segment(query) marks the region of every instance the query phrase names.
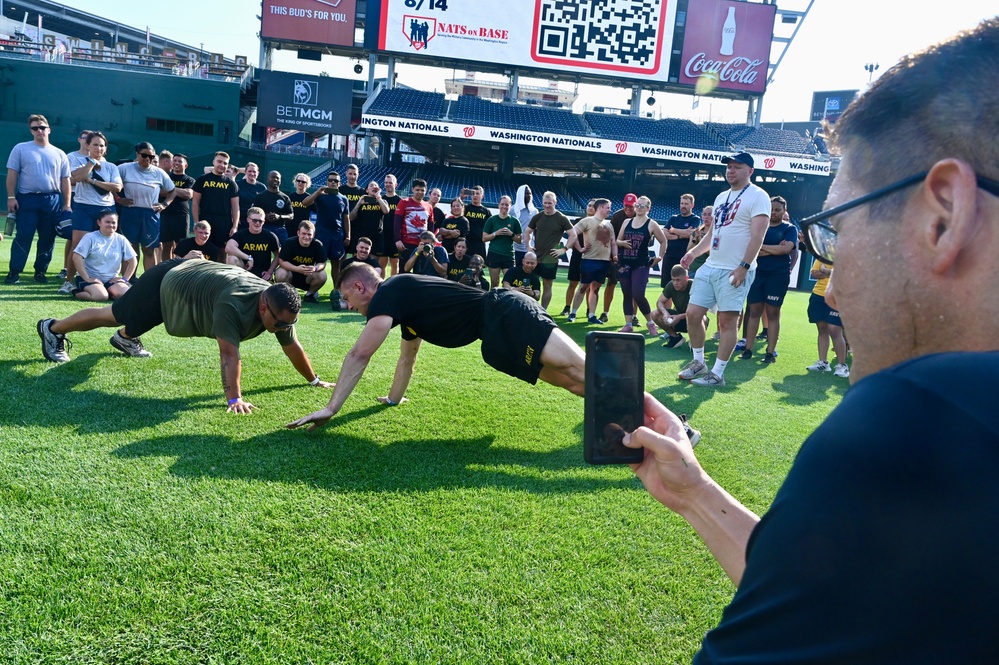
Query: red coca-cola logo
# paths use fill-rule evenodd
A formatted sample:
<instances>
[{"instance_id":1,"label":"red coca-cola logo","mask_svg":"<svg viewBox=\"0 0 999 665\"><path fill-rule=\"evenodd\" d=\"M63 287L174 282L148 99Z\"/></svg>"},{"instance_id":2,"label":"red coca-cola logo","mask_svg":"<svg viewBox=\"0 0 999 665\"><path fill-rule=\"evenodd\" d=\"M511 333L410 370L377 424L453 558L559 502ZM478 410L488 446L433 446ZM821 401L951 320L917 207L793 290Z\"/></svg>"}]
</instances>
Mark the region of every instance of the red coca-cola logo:
<instances>
[{"instance_id":1,"label":"red coca-cola logo","mask_svg":"<svg viewBox=\"0 0 999 665\"><path fill-rule=\"evenodd\" d=\"M695 79L702 75L716 78L721 82L738 83L751 86L756 80L759 73L757 69L764 61L760 59L750 59L740 56L727 60L709 60L703 51L692 56L685 65L684 72L686 76Z\"/></svg>"},{"instance_id":2,"label":"red coca-cola logo","mask_svg":"<svg viewBox=\"0 0 999 665\"><path fill-rule=\"evenodd\" d=\"M616 152L619 154L625 153L628 147L628 142L620 142L615 144Z\"/></svg>"},{"instance_id":3,"label":"red coca-cola logo","mask_svg":"<svg viewBox=\"0 0 999 665\"><path fill-rule=\"evenodd\" d=\"M463 128L464 137L469 138L475 135L475 126L467 126Z\"/></svg>"},{"instance_id":4,"label":"red coca-cola logo","mask_svg":"<svg viewBox=\"0 0 999 665\"><path fill-rule=\"evenodd\" d=\"M764 158L764 164L765 168L770 169L774 167L776 163L776 159L772 157Z\"/></svg>"}]
</instances>

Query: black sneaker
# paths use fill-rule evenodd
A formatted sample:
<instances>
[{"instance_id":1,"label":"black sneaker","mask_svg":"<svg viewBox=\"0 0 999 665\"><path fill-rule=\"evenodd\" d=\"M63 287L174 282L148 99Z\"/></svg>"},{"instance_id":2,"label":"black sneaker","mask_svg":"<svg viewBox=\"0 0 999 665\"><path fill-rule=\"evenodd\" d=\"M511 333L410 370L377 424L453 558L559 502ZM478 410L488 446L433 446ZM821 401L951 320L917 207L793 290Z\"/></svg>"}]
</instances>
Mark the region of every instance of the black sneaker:
<instances>
[{"instance_id":1,"label":"black sneaker","mask_svg":"<svg viewBox=\"0 0 999 665\"><path fill-rule=\"evenodd\" d=\"M68 269L64 268L58 273L57 277L60 279L65 281L67 276L67 270Z\"/></svg>"},{"instance_id":2,"label":"black sneaker","mask_svg":"<svg viewBox=\"0 0 999 665\"><path fill-rule=\"evenodd\" d=\"M129 339L121 335L120 331L116 331L113 337L109 340L111 345L122 352L131 357L138 357L147 358L152 356L151 352L145 350L139 337Z\"/></svg>"},{"instance_id":3,"label":"black sneaker","mask_svg":"<svg viewBox=\"0 0 999 665\"><path fill-rule=\"evenodd\" d=\"M35 282L44 284L49 282L47 276L43 273L35 273L34 278Z\"/></svg>"},{"instance_id":4,"label":"black sneaker","mask_svg":"<svg viewBox=\"0 0 999 665\"><path fill-rule=\"evenodd\" d=\"M20 280L19 277L19 273L9 273L5 279L4 282L5 285L14 285L19 284Z\"/></svg>"},{"instance_id":5,"label":"black sneaker","mask_svg":"<svg viewBox=\"0 0 999 665\"><path fill-rule=\"evenodd\" d=\"M632 321L632 326L637 328L641 325L637 316L633 316Z\"/></svg>"},{"instance_id":6,"label":"black sneaker","mask_svg":"<svg viewBox=\"0 0 999 665\"><path fill-rule=\"evenodd\" d=\"M740 358L744 360L749 359L751 358L753 354L752 350L748 348L744 350L740 356Z\"/></svg>"},{"instance_id":7,"label":"black sneaker","mask_svg":"<svg viewBox=\"0 0 999 665\"><path fill-rule=\"evenodd\" d=\"M64 334L55 333L51 331L50 326L54 319L49 318L38 321L37 326L37 331L42 342L42 351L45 358L50 361L55 362L68 362L70 358L66 350L67 346L71 347L71 344Z\"/></svg>"},{"instance_id":8,"label":"black sneaker","mask_svg":"<svg viewBox=\"0 0 999 665\"><path fill-rule=\"evenodd\" d=\"M608 323L608 316L606 312L600 315L599 320L600 323Z\"/></svg>"},{"instance_id":9,"label":"black sneaker","mask_svg":"<svg viewBox=\"0 0 999 665\"><path fill-rule=\"evenodd\" d=\"M571 310L569 306L566 306L562 311L559 316L567 316L569 315Z\"/></svg>"},{"instance_id":10,"label":"black sneaker","mask_svg":"<svg viewBox=\"0 0 999 665\"><path fill-rule=\"evenodd\" d=\"M761 332L757 335L756 339L759 340L767 340L768 336L768 332L766 327L764 327Z\"/></svg>"},{"instance_id":11,"label":"black sneaker","mask_svg":"<svg viewBox=\"0 0 999 665\"><path fill-rule=\"evenodd\" d=\"M685 339L680 335L673 337L669 337L668 339L662 346L666 348L672 349L681 346L685 343Z\"/></svg>"},{"instance_id":12,"label":"black sneaker","mask_svg":"<svg viewBox=\"0 0 999 665\"><path fill-rule=\"evenodd\" d=\"M303 298L303 302L315 303L320 303L317 293L307 293Z\"/></svg>"},{"instance_id":13,"label":"black sneaker","mask_svg":"<svg viewBox=\"0 0 999 665\"><path fill-rule=\"evenodd\" d=\"M776 362L776 357L774 353L767 352L762 360L762 363L767 364L771 364Z\"/></svg>"}]
</instances>

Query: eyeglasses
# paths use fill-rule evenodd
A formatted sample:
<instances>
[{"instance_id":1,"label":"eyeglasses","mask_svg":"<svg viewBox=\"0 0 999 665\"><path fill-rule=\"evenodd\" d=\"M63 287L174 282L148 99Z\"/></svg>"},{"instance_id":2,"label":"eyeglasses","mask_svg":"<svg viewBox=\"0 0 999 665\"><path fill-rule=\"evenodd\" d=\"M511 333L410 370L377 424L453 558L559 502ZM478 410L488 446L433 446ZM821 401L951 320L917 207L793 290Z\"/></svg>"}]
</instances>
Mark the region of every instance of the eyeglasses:
<instances>
[{"instance_id":1,"label":"eyeglasses","mask_svg":"<svg viewBox=\"0 0 999 665\"><path fill-rule=\"evenodd\" d=\"M890 194L922 182L930 172L924 171L901 180L835 207L821 212L801 220L800 225L805 237L806 245L810 252L823 262L830 265L834 264L837 229L826 221L833 217ZM999 182L976 174L976 183L978 187L995 196L999 196Z\"/></svg>"},{"instance_id":2,"label":"eyeglasses","mask_svg":"<svg viewBox=\"0 0 999 665\"><path fill-rule=\"evenodd\" d=\"M331 178L327 181L331 183L340 182L340 179L336 178Z\"/></svg>"},{"instance_id":3,"label":"eyeglasses","mask_svg":"<svg viewBox=\"0 0 999 665\"><path fill-rule=\"evenodd\" d=\"M246 220L250 223L264 223L264 219L258 218L249 218Z\"/></svg>"},{"instance_id":4,"label":"eyeglasses","mask_svg":"<svg viewBox=\"0 0 999 665\"><path fill-rule=\"evenodd\" d=\"M137 155L141 158L148 159L153 159L157 157L155 154L140 153Z\"/></svg>"},{"instance_id":5,"label":"eyeglasses","mask_svg":"<svg viewBox=\"0 0 999 665\"><path fill-rule=\"evenodd\" d=\"M305 180L295 180L296 183L303 184L307 184L307 181Z\"/></svg>"},{"instance_id":6,"label":"eyeglasses","mask_svg":"<svg viewBox=\"0 0 999 665\"><path fill-rule=\"evenodd\" d=\"M265 298L265 304L270 314L275 321L274 325L277 330L286 330L292 328L298 321L298 316L290 323L281 320L271 307L270 303Z\"/></svg>"},{"instance_id":7,"label":"eyeglasses","mask_svg":"<svg viewBox=\"0 0 999 665\"><path fill-rule=\"evenodd\" d=\"M30 130L34 132L37 131L43 131L49 129L49 127L47 126L32 126L31 125Z\"/></svg>"}]
</instances>

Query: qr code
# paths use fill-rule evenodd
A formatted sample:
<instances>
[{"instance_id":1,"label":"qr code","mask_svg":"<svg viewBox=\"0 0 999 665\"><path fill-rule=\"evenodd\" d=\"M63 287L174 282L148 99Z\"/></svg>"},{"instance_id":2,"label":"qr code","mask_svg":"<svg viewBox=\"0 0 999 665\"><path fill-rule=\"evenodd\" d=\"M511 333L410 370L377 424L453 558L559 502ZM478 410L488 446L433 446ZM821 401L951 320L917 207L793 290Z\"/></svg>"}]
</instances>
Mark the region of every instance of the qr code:
<instances>
[{"instance_id":1,"label":"qr code","mask_svg":"<svg viewBox=\"0 0 999 665\"><path fill-rule=\"evenodd\" d=\"M660 34L664 0L537 0L534 51L534 59L547 62L558 61L570 64L655 72L659 65Z\"/></svg>"}]
</instances>

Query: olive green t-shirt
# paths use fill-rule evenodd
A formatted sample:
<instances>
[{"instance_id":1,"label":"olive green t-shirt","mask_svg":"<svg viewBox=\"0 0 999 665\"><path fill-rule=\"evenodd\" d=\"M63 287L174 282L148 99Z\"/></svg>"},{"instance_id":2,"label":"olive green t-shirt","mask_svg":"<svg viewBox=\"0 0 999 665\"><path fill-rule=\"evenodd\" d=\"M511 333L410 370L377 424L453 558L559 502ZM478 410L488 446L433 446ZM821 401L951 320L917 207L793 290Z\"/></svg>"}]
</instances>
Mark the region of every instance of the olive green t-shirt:
<instances>
[{"instance_id":1,"label":"olive green t-shirt","mask_svg":"<svg viewBox=\"0 0 999 665\"><path fill-rule=\"evenodd\" d=\"M180 337L200 337L219 338L237 346L243 341L254 338L266 331L257 311L260 295L271 284L241 268L200 260L188 260L166 273L161 286L160 301L165 327L169 334ZM275 336L283 347L295 342L294 327L278 331Z\"/></svg>"}]
</instances>

